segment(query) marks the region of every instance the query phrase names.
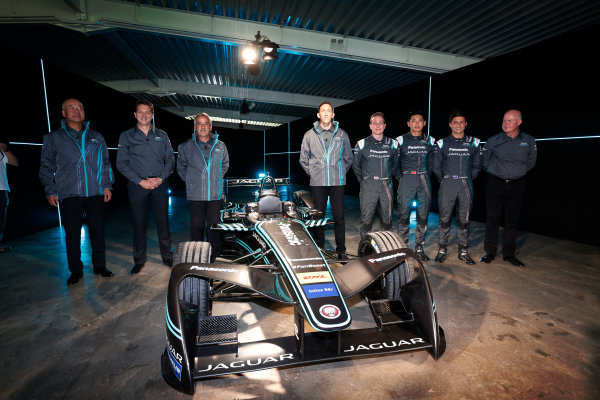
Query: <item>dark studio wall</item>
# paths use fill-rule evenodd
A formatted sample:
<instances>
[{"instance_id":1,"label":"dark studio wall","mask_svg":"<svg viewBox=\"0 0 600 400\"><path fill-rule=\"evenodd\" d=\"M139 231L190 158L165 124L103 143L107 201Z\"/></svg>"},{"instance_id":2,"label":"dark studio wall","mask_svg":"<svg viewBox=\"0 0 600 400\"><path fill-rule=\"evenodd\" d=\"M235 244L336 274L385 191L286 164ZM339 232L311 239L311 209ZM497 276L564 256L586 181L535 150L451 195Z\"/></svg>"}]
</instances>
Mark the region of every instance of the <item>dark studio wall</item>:
<instances>
[{"instance_id":1,"label":"dark studio wall","mask_svg":"<svg viewBox=\"0 0 600 400\"><path fill-rule=\"evenodd\" d=\"M432 106L428 121L433 137L440 138L448 135L447 114L455 108L462 108L469 116L468 133L483 140L500 131L501 116L509 108L518 107L524 114L523 130L538 138L599 135L599 114L593 108L595 103L589 100L600 88L592 52L586 46L591 38L598 37L600 29L596 27L432 78ZM550 236L599 245L600 237L591 232L600 218L595 212L594 173L599 170L596 155L600 149L600 139L538 142L539 155L537 167L530 173L528 195L523 211L522 229ZM7 61L1 78L3 91L3 127L0 140L41 143L42 135L48 131L39 58L31 57L0 44L0 50ZM104 134L110 147L116 147L120 133L134 124L133 111L135 99L45 63L52 130L57 128L60 120L60 104L66 97L78 97L84 104L91 127ZM47 204L38 177L40 147L11 146L21 163L18 168L7 167L12 191L6 235L8 239L57 225L56 212ZM368 124L370 115L377 110L386 113L386 135L395 137L407 131L406 116L414 108L427 109L430 80L425 76L422 81L335 109L336 118L350 135L351 144L370 134ZM228 145L231 161L228 177L254 176L263 170L263 132L216 128L222 140ZM174 149L193 134L193 123L157 108L156 113L157 126L168 131ZM284 125L267 131L265 148L268 153L288 151L288 126ZM316 103L313 115L290 124L290 151L299 152L303 135L316 119ZM475 183L476 194L473 215L476 220L485 220L485 173ZM274 176L288 176L288 159L286 155L271 155L266 158L267 170ZM108 208L126 206L125 178L116 172L114 198ZM291 177L294 182L308 185L308 178L298 163L298 152L291 155ZM349 173L347 193L358 195L356 178ZM181 190L183 185L175 172L171 181L173 189ZM110 151L114 169L116 151Z\"/></svg>"}]
</instances>

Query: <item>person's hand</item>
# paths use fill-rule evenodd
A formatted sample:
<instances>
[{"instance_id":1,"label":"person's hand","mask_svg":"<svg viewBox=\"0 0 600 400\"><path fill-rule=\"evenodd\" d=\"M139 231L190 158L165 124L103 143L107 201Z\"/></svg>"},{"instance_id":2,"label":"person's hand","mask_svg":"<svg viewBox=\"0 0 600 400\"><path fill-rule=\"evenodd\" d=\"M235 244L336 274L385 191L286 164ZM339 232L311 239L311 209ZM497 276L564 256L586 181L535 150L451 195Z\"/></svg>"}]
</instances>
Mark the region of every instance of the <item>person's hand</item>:
<instances>
[{"instance_id":1,"label":"person's hand","mask_svg":"<svg viewBox=\"0 0 600 400\"><path fill-rule=\"evenodd\" d=\"M52 195L48 197L48 201L51 206L56 207L58 206L58 199L57 195Z\"/></svg>"},{"instance_id":2,"label":"person's hand","mask_svg":"<svg viewBox=\"0 0 600 400\"><path fill-rule=\"evenodd\" d=\"M155 186L153 187L156 188L161 185L163 181L162 178L158 177L154 177L152 178L148 178L148 180L152 182Z\"/></svg>"},{"instance_id":3,"label":"person's hand","mask_svg":"<svg viewBox=\"0 0 600 400\"><path fill-rule=\"evenodd\" d=\"M154 179L152 178L147 178L149 179L144 179L139 182L139 185L143 188L147 190L151 190L156 188L157 187L153 181L150 179Z\"/></svg>"},{"instance_id":4,"label":"person's hand","mask_svg":"<svg viewBox=\"0 0 600 400\"><path fill-rule=\"evenodd\" d=\"M8 147L7 146L5 143L0 143L0 149L4 152L6 152Z\"/></svg>"},{"instance_id":5,"label":"person's hand","mask_svg":"<svg viewBox=\"0 0 600 400\"><path fill-rule=\"evenodd\" d=\"M104 202L107 202L111 200L112 196L112 191L110 189L106 188L103 190L104 194Z\"/></svg>"}]
</instances>

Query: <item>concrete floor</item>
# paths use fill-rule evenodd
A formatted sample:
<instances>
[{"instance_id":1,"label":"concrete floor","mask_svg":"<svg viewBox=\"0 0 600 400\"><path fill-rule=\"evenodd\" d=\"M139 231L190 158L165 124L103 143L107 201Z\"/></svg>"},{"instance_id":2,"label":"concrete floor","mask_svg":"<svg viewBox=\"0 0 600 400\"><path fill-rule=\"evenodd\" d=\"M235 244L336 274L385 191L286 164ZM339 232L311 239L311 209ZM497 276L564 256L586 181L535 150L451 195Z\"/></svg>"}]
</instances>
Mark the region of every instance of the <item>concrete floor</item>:
<instances>
[{"instance_id":1,"label":"concrete floor","mask_svg":"<svg viewBox=\"0 0 600 400\"><path fill-rule=\"evenodd\" d=\"M520 269L502 261L468 266L456 259L456 245L451 243L448 260L444 264L425 263L435 297L441 326L446 330L447 351L437 362L423 351L235 375L198 382L194 399L441 399L600 399L600 297L600 248L522 232L519 236L519 256L528 266ZM61 229L50 229L11 243L13 251L0 255L0 348L1 352L0 399L188 399L192 397L174 391L161 379L160 356L165 346L164 306L169 269L161 264L155 229L148 229L149 259L143 272L134 277L128 274L131 265L131 229L128 209L117 209L107 215L107 260L116 277L102 278L91 273L89 243L82 234L85 281L67 288L68 273ZM216 303L214 313L238 313L241 340L292 334L293 324L292 308L262 301L246 303ZM188 213L185 199L173 196L171 227L174 245L188 238ZM358 200L347 196L347 247L354 252L358 243ZM482 254L483 224L473 222L471 254L478 259ZM437 249L437 215L431 215L427 251L433 256ZM358 296L350 300L353 312L365 312L365 303ZM369 324L358 318L355 325ZM327 233L330 247L333 233Z\"/></svg>"}]
</instances>

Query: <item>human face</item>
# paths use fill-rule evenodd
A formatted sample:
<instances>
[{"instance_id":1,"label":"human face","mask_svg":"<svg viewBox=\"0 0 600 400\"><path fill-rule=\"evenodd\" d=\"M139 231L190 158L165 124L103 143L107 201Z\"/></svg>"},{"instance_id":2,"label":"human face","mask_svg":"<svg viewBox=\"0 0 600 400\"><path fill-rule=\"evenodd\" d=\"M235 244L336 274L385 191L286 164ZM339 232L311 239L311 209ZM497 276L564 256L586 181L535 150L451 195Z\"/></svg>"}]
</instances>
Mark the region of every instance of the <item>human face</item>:
<instances>
[{"instance_id":1,"label":"human face","mask_svg":"<svg viewBox=\"0 0 600 400\"><path fill-rule=\"evenodd\" d=\"M143 104L139 104L136 109L137 110L133 113L136 119L139 126L148 126L151 122L153 118L154 115L151 108L147 105Z\"/></svg>"},{"instance_id":2,"label":"human face","mask_svg":"<svg viewBox=\"0 0 600 400\"><path fill-rule=\"evenodd\" d=\"M328 127L331 123L331 122L335 115L332 108L329 104L323 104L320 108L318 114L317 112L317 117L319 118L321 125Z\"/></svg>"},{"instance_id":3,"label":"human face","mask_svg":"<svg viewBox=\"0 0 600 400\"><path fill-rule=\"evenodd\" d=\"M85 119L85 114L83 106L81 102L75 99L68 99L63 103L62 108L62 114L65 119L70 126L81 126L81 125Z\"/></svg>"},{"instance_id":4,"label":"human face","mask_svg":"<svg viewBox=\"0 0 600 400\"><path fill-rule=\"evenodd\" d=\"M464 117L460 116L458 116L453 118L449 124L451 131L452 136L459 139L463 137L464 137L465 131L465 130L467 123Z\"/></svg>"},{"instance_id":5,"label":"human face","mask_svg":"<svg viewBox=\"0 0 600 400\"><path fill-rule=\"evenodd\" d=\"M425 125L426 125L426 121L424 119L422 115L413 115L407 123L410 129L411 134L414 136L420 136Z\"/></svg>"},{"instance_id":6,"label":"human face","mask_svg":"<svg viewBox=\"0 0 600 400\"><path fill-rule=\"evenodd\" d=\"M506 112L503 119L502 126L503 131L509 136L514 137L518 134L519 130L519 126L521 125L522 121L522 117L520 112L516 110L511 110Z\"/></svg>"},{"instance_id":7,"label":"human face","mask_svg":"<svg viewBox=\"0 0 600 400\"><path fill-rule=\"evenodd\" d=\"M376 116L372 118L372 119L369 126L371 130L373 136L382 136L386 126L384 118L380 116Z\"/></svg>"},{"instance_id":8,"label":"human face","mask_svg":"<svg viewBox=\"0 0 600 400\"><path fill-rule=\"evenodd\" d=\"M208 117L202 116L198 116L195 121L195 129L197 133L199 139L203 141L209 141L210 133L212 129L212 125Z\"/></svg>"}]
</instances>

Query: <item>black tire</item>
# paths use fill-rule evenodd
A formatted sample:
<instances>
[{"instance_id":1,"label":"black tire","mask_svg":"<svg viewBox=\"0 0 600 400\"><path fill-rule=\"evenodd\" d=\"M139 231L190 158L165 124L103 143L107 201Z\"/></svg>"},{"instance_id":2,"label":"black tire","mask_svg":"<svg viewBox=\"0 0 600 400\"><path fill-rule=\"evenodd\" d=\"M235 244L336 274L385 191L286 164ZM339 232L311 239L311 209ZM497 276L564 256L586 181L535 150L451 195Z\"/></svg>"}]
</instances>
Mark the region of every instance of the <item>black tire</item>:
<instances>
[{"instance_id":1,"label":"black tire","mask_svg":"<svg viewBox=\"0 0 600 400\"><path fill-rule=\"evenodd\" d=\"M371 232L365 235L359 242L358 254L360 257L406 247L406 245L397 233L389 231L383 231L379 232ZM381 297L385 299L399 299L401 289L410 279L409 266L406 261L397 267L389 272L375 284L379 286Z\"/></svg>"},{"instance_id":2,"label":"black tire","mask_svg":"<svg viewBox=\"0 0 600 400\"><path fill-rule=\"evenodd\" d=\"M180 302L187 308L197 308L199 316L207 316L211 315L212 307L212 303L210 300L210 282L206 279L195 277L186 277L180 284L178 292ZM209 263L211 255L211 245L207 242L183 242L178 245L174 257L174 265L181 263Z\"/></svg>"}]
</instances>

